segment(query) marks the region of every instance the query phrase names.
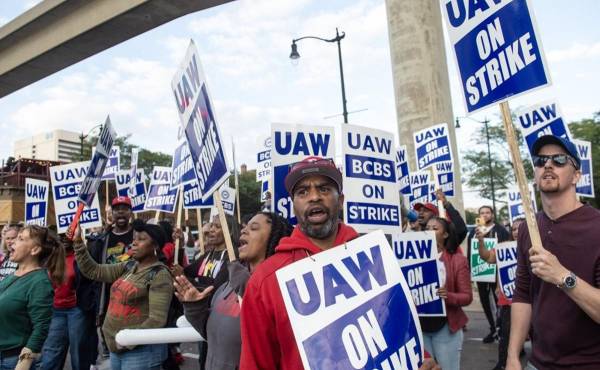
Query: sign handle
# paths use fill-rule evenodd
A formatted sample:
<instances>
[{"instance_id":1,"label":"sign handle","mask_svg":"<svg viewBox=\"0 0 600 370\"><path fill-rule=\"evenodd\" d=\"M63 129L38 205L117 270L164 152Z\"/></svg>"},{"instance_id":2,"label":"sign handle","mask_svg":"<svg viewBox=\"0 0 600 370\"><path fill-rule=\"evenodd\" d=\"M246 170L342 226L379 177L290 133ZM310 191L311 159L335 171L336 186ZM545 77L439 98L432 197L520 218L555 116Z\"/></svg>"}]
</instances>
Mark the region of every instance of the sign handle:
<instances>
[{"instance_id":1,"label":"sign handle","mask_svg":"<svg viewBox=\"0 0 600 370\"><path fill-rule=\"evenodd\" d=\"M223 207L221 197L218 190L213 193L214 199L214 203L215 201L217 207L222 230L223 232L228 254L229 260L231 262L235 261L236 257L234 251L230 233Z\"/></svg>"},{"instance_id":2,"label":"sign handle","mask_svg":"<svg viewBox=\"0 0 600 370\"><path fill-rule=\"evenodd\" d=\"M507 137L507 142L509 146L511 156L519 190L521 194L524 209L528 228L533 249L543 249L543 247L534 211L531 207L532 203L525 173L515 132L508 102L502 102L500 105L504 127Z\"/></svg>"},{"instance_id":3,"label":"sign handle","mask_svg":"<svg viewBox=\"0 0 600 370\"><path fill-rule=\"evenodd\" d=\"M75 234L75 231L79 224L79 221L84 208L84 203L80 202L79 202L77 210L67 232L67 237L72 241Z\"/></svg>"},{"instance_id":4,"label":"sign handle","mask_svg":"<svg viewBox=\"0 0 600 370\"><path fill-rule=\"evenodd\" d=\"M433 177L434 189L434 191L441 189L439 182L438 174L436 166L436 164L432 164L434 165L430 167L431 169L431 173ZM438 208L439 213L439 217L444 218L446 218L446 211L442 201L438 199L436 199L436 203Z\"/></svg>"},{"instance_id":5,"label":"sign handle","mask_svg":"<svg viewBox=\"0 0 600 370\"><path fill-rule=\"evenodd\" d=\"M158 209L155 213L154 219L156 224L158 224L158 223L160 220L160 212Z\"/></svg>"},{"instance_id":6,"label":"sign handle","mask_svg":"<svg viewBox=\"0 0 600 370\"><path fill-rule=\"evenodd\" d=\"M179 191L178 194L179 194L178 205L177 213L176 226L177 229L181 230L181 220L183 205L183 191ZM174 263L174 265L178 265L179 263L180 238L175 239ZM187 216L187 211L186 214Z\"/></svg>"},{"instance_id":7,"label":"sign handle","mask_svg":"<svg viewBox=\"0 0 600 370\"><path fill-rule=\"evenodd\" d=\"M108 207L110 203L109 200L109 180L105 180L105 206Z\"/></svg>"},{"instance_id":8,"label":"sign handle","mask_svg":"<svg viewBox=\"0 0 600 370\"><path fill-rule=\"evenodd\" d=\"M205 252L205 249L203 237L202 213L202 209L197 207L196 211L197 215L198 231L198 237L199 243L200 253L202 256Z\"/></svg>"}]
</instances>

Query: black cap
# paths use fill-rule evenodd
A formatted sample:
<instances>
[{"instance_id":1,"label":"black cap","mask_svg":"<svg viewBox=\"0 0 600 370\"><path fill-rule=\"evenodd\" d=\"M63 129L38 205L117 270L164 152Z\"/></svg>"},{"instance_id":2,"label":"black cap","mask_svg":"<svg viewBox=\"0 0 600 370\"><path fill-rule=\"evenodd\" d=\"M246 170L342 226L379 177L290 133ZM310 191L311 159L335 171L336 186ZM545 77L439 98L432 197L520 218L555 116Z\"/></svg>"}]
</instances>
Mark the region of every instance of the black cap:
<instances>
[{"instance_id":1,"label":"black cap","mask_svg":"<svg viewBox=\"0 0 600 370\"><path fill-rule=\"evenodd\" d=\"M581 169L581 161L576 145L568 139L562 137L551 135L545 135L538 138L534 143L532 147L532 154L537 155L543 146L550 144L554 144L561 147L574 159L577 164L577 169Z\"/></svg>"},{"instance_id":2,"label":"black cap","mask_svg":"<svg viewBox=\"0 0 600 370\"><path fill-rule=\"evenodd\" d=\"M152 238L159 248L163 248L166 242L166 237L164 232L161 226L144 222L143 220L137 219L133 221L132 226L134 231L140 232L144 231Z\"/></svg>"}]
</instances>

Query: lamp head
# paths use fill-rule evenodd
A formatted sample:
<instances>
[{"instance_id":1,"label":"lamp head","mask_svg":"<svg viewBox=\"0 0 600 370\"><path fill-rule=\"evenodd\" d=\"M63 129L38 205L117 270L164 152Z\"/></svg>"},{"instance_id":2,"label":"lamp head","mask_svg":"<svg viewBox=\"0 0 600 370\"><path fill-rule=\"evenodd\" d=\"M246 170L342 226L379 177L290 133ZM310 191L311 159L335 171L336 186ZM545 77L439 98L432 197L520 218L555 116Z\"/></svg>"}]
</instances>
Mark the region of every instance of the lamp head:
<instances>
[{"instance_id":1,"label":"lamp head","mask_svg":"<svg viewBox=\"0 0 600 370\"><path fill-rule=\"evenodd\" d=\"M300 54L299 54L297 49L297 45L294 40L291 45L291 52L289 57L293 60L296 60L300 58Z\"/></svg>"},{"instance_id":2,"label":"lamp head","mask_svg":"<svg viewBox=\"0 0 600 370\"><path fill-rule=\"evenodd\" d=\"M460 128L459 120L458 116L455 120L455 128Z\"/></svg>"}]
</instances>

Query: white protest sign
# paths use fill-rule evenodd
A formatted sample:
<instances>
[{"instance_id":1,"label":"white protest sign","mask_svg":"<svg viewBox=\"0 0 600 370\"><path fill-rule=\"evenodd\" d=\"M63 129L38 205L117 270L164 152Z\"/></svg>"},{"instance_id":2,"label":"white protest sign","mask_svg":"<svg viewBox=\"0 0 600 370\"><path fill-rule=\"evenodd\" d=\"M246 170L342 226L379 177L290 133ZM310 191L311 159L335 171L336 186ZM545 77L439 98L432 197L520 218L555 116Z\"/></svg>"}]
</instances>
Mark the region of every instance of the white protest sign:
<instances>
[{"instance_id":1,"label":"white protest sign","mask_svg":"<svg viewBox=\"0 0 600 370\"><path fill-rule=\"evenodd\" d=\"M528 107L526 109L520 110L515 121L517 125L524 137L531 155L534 142L540 137L546 135L551 135L565 138L570 140L571 136L568 126L563 120L560 108L556 101L547 101Z\"/></svg>"},{"instance_id":2,"label":"white protest sign","mask_svg":"<svg viewBox=\"0 0 600 370\"><path fill-rule=\"evenodd\" d=\"M49 182L47 181L35 179L27 177L25 180L25 225L32 225L47 226L48 195L49 191Z\"/></svg>"},{"instance_id":3,"label":"white protest sign","mask_svg":"<svg viewBox=\"0 0 600 370\"><path fill-rule=\"evenodd\" d=\"M129 194L133 194L137 191L135 190L136 184L136 179L138 160L139 149L137 148L132 148L131 151L130 172L129 177L130 175L130 187Z\"/></svg>"},{"instance_id":4,"label":"white protest sign","mask_svg":"<svg viewBox=\"0 0 600 370\"><path fill-rule=\"evenodd\" d=\"M120 169L120 148L115 146L111 148L107 163L103 173L102 180L115 180L115 175Z\"/></svg>"},{"instance_id":5,"label":"white protest sign","mask_svg":"<svg viewBox=\"0 0 600 370\"><path fill-rule=\"evenodd\" d=\"M454 166L452 161L446 161L444 162L440 162L435 164L438 179L438 183L439 187L447 197L454 197Z\"/></svg>"},{"instance_id":6,"label":"white protest sign","mask_svg":"<svg viewBox=\"0 0 600 370\"><path fill-rule=\"evenodd\" d=\"M256 173L256 181L259 182L264 181L268 181L271 177L271 136L266 138L259 138L258 141L257 166Z\"/></svg>"},{"instance_id":7,"label":"white protest sign","mask_svg":"<svg viewBox=\"0 0 600 370\"><path fill-rule=\"evenodd\" d=\"M117 135L112 126L109 115L102 128L90 163L90 167L87 171L80 188L78 197L79 201L89 207L92 205L94 199L102 178L106 165L107 165L112 146L117 137Z\"/></svg>"},{"instance_id":8,"label":"white protest sign","mask_svg":"<svg viewBox=\"0 0 600 370\"><path fill-rule=\"evenodd\" d=\"M224 184L219 190L221 198L221 203L222 203L225 214L233 216L235 209L235 190Z\"/></svg>"},{"instance_id":9,"label":"white protest sign","mask_svg":"<svg viewBox=\"0 0 600 370\"><path fill-rule=\"evenodd\" d=\"M576 145L581 161L581 177L577 184L576 189L577 195L584 197L595 198L593 175L592 152L592 146L591 142L582 140L571 140Z\"/></svg>"},{"instance_id":10,"label":"white protest sign","mask_svg":"<svg viewBox=\"0 0 600 370\"><path fill-rule=\"evenodd\" d=\"M461 87L466 111L471 113L521 94L550 84L550 78L534 18L530 0L506 0L484 1L460 0L442 0L442 15L446 22L448 33L461 78Z\"/></svg>"},{"instance_id":11,"label":"white protest sign","mask_svg":"<svg viewBox=\"0 0 600 370\"><path fill-rule=\"evenodd\" d=\"M187 142L183 141L177 145L173 155L171 168L172 172L171 179L171 187L175 187L193 182L197 182L194 170L194 166Z\"/></svg>"},{"instance_id":12,"label":"white protest sign","mask_svg":"<svg viewBox=\"0 0 600 370\"><path fill-rule=\"evenodd\" d=\"M284 180L290 169L290 165L301 161L310 156L316 156L331 159L335 156L335 140L333 127L305 125L292 125L273 123L271 134L273 144L271 153L273 185L272 204L272 211L289 220L291 224L296 224L296 218L293 212L293 207L291 197L285 188Z\"/></svg>"},{"instance_id":13,"label":"white protest sign","mask_svg":"<svg viewBox=\"0 0 600 370\"><path fill-rule=\"evenodd\" d=\"M496 264L489 264L480 257L478 246L480 241L476 238L472 238L471 243L471 261L470 261L472 281L481 282L488 282L492 283L496 281ZM484 247L488 250L494 249L497 244L497 238L484 238Z\"/></svg>"},{"instance_id":14,"label":"white protest sign","mask_svg":"<svg viewBox=\"0 0 600 370\"><path fill-rule=\"evenodd\" d=\"M260 198L261 202L264 202L270 199L270 193L269 195L270 189L269 181L268 180L264 180L261 184L261 196Z\"/></svg>"},{"instance_id":15,"label":"white protest sign","mask_svg":"<svg viewBox=\"0 0 600 370\"><path fill-rule=\"evenodd\" d=\"M400 188L400 193L406 195L410 195L411 193L409 173L409 168L407 154L407 150L405 145L398 147L396 151L396 175L398 184Z\"/></svg>"},{"instance_id":16,"label":"white protest sign","mask_svg":"<svg viewBox=\"0 0 600 370\"><path fill-rule=\"evenodd\" d=\"M516 272L517 266L517 241L501 242L496 247L496 257L498 269L498 275L501 291L508 299L512 299L515 287Z\"/></svg>"},{"instance_id":17,"label":"white protest sign","mask_svg":"<svg viewBox=\"0 0 600 370\"><path fill-rule=\"evenodd\" d=\"M434 231L424 231L422 232L396 233L392 237L393 248L400 267L408 285L419 316L446 316L445 302L437 295L437 291L445 282L446 276L440 276L437 258L438 254Z\"/></svg>"},{"instance_id":18,"label":"white protest sign","mask_svg":"<svg viewBox=\"0 0 600 370\"><path fill-rule=\"evenodd\" d=\"M57 232L62 233L66 232L78 208L78 200L81 186L83 181L90 166L90 161L86 161L57 166L50 167L50 172L56 218ZM91 207L86 206L83 210L79 222L82 229L102 226L101 214L97 197L93 197Z\"/></svg>"},{"instance_id":19,"label":"white protest sign","mask_svg":"<svg viewBox=\"0 0 600 370\"><path fill-rule=\"evenodd\" d=\"M518 218L525 218L525 211L524 211L522 198L518 187L515 186L508 189L507 193L508 199L508 203L509 219L511 223ZM532 208L534 212L537 212L535 197L535 193L533 188L531 184L527 187L529 187L530 194L530 198L532 202Z\"/></svg>"},{"instance_id":20,"label":"white protest sign","mask_svg":"<svg viewBox=\"0 0 600 370\"><path fill-rule=\"evenodd\" d=\"M182 127L183 127L193 162L197 181L204 201L225 182L229 176L224 148L219 128L216 121L215 114L208 91L206 80L195 44L191 40L186 55L172 80L171 85L175 98Z\"/></svg>"},{"instance_id":21,"label":"white protest sign","mask_svg":"<svg viewBox=\"0 0 600 370\"><path fill-rule=\"evenodd\" d=\"M171 188L171 167L154 166L150 180L144 210L149 210L160 211L169 213L173 213L175 208L179 187Z\"/></svg>"},{"instance_id":22,"label":"white protest sign","mask_svg":"<svg viewBox=\"0 0 600 370\"><path fill-rule=\"evenodd\" d=\"M135 213L143 212L145 207L146 195L146 189L144 169L138 169L135 178L132 182L130 170L123 170L116 173L115 179L117 192L119 196L126 196L130 198L132 205L132 212ZM133 182L134 186L130 187ZM133 191L129 191L132 189L133 187Z\"/></svg>"},{"instance_id":23,"label":"white protest sign","mask_svg":"<svg viewBox=\"0 0 600 370\"><path fill-rule=\"evenodd\" d=\"M416 132L413 135L414 140L417 165L417 170L425 169L439 162L452 161L452 153L448 125L445 123L441 123Z\"/></svg>"},{"instance_id":24,"label":"white protest sign","mask_svg":"<svg viewBox=\"0 0 600 370\"><path fill-rule=\"evenodd\" d=\"M183 185L184 209L193 209L200 208L198 209L212 208L214 205L214 199L212 195L207 199L203 201L197 181L195 180L191 183Z\"/></svg>"},{"instance_id":25,"label":"white protest sign","mask_svg":"<svg viewBox=\"0 0 600 370\"><path fill-rule=\"evenodd\" d=\"M423 345L420 325L410 292L401 272L393 252L382 231L376 231L337 247L322 252L279 269L276 275L303 364L305 369L328 369L334 367L338 369L418 369L423 358Z\"/></svg>"},{"instance_id":26,"label":"white protest sign","mask_svg":"<svg viewBox=\"0 0 600 370\"><path fill-rule=\"evenodd\" d=\"M401 225L399 203L399 194L396 182L394 140L393 134L383 131L359 126L344 124L342 128L342 152L344 159L343 173L344 195L344 217L345 223L351 226L359 233L366 233L380 229L389 234L395 233Z\"/></svg>"},{"instance_id":27,"label":"white protest sign","mask_svg":"<svg viewBox=\"0 0 600 370\"><path fill-rule=\"evenodd\" d=\"M410 174L410 184L412 193L409 197L410 208L413 208L414 204L419 203L428 203L432 201L431 195L430 176L430 171L418 171Z\"/></svg>"}]
</instances>

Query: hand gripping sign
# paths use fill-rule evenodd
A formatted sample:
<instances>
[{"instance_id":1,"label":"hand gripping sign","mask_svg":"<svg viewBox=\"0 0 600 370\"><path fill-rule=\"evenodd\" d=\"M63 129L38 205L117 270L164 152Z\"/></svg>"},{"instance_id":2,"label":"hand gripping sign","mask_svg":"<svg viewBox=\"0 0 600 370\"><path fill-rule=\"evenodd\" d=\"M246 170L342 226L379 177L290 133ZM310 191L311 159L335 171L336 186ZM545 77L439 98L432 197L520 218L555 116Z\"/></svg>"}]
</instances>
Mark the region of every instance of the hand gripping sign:
<instances>
[{"instance_id":1,"label":"hand gripping sign","mask_svg":"<svg viewBox=\"0 0 600 370\"><path fill-rule=\"evenodd\" d=\"M508 242L499 243L496 247L496 257L498 269L498 274L501 291L508 299L512 299L515 287L516 272L517 266L517 241L510 241Z\"/></svg>"},{"instance_id":2,"label":"hand gripping sign","mask_svg":"<svg viewBox=\"0 0 600 370\"><path fill-rule=\"evenodd\" d=\"M441 123L419 131L415 132L413 136L414 138L415 149L417 164L417 170L423 170L439 162L448 161L452 161L452 152L450 143L450 139L448 127L447 123Z\"/></svg>"},{"instance_id":3,"label":"hand gripping sign","mask_svg":"<svg viewBox=\"0 0 600 370\"><path fill-rule=\"evenodd\" d=\"M400 189L400 193L404 195L410 195L411 193L409 173L409 168L406 150L407 150L405 145L397 147L399 148L396 151L396 171L397 181L399 185Z\"/></svg>"},{"instance_id":4,"label":"hand gripping sign","mask_svg":"<svg viewBox=\"0 0 600 370\"><path fill-rule=\"evenodd\" d=\"M171 85L173 91L181 122L192 159L197 181L204 201L228 179L229 173L223 144L208 90L206 80L194 42L191 40L186 55L173 78Z\"/></svg>"},{"instance_id":5,"label":"hand gripping sign","mask_svg":"<svg viewBox=\"0 0 600 370\"><path fill-rule=\"evenodd\" d=\"M534 142L540 137L546 135L552 135L562 137L571 140L571 134L567 125L564 121L557 101L546 101L541 103L531 106L521 111L517 116L517 125L524 137L531 155Z\"/></svg>"},{"instance_id":6,"label":"hand gripping sign","mask_svg":"<svg viewBox=\"0 0 600 370\"><path fill-rule=\"evenodd\" d=\"M395 233L400 227L399 193L396 181L395 165L394 139L393 134L384 131L346 124L342 126L342 145L344 160L344 217L345 222L355 228L357 232L364 233L380 229L389 234Z\"/></svg>"},{"instance_id":7,"label":"hand gripping sign","mask_svg":"<svg viewBox=\"0 0 600 370\"><path fill-rule=\"evenodd\" d=\"M531 2L527 0L498 0L494 1L442 0L442 11L459 71L466 110L470 113L530 90L550 84L550 78L547 72L546 63L531 9Z\"/></svg>"},{"instance_id":8,"label":"hand gripping sign","mask_svg":"<svg viewBox=\"0 0 600 370\"><path fill-rule=\"evenodd\" d=\"M145 207L146 195L146 189L144 169L138 169L135 177L132 182L130 170L123 170L116 173L115 179L117 192L119 196L126 196L130 198L132 203L132 212L135 213L143 212ZM134 186L130 187L133 182ZM133 191L129 190L133 189Z\"/></svg>"},{"instance_id":9,"label":"hand gripping sign","mask_svg":"<svg viewBox=\"0 0 600 370\"><path fill-rule=\"evenodd\" d=\"M479 243L479 239L473 238L471 240L471 261L470 261L472 281L481 282L487 282L494 283L496 280L496 264L489 264L483 260L480 256L478 247ZM484 247L488 250L494 249L497 244L497 238L484 238Z\"/></svg>"},{"instance_id":10,"label":"hand gripping sign","mask_svg":"<svg viewBox=\"0 0 600 370\"><path fill-rule=\"evenodd\" d=\"M423 359L423 349L420 325L410 292L401 272L393 252L382 231L377 231L354 240L344 245L338 246L296 262L277 271L276 275L303 364L305 369L389 369L393 368L418 369Z\"/></svg>"},{"instance_id":11,"label":"hand gripping sign","mask_svg":"<svg viewBox=\"0 0 600 370\"><path fill-rule=\"evenodd\" d=\"M78 199L83 180L90 167L90 161L86 161L64 165L50 167L50 172L56 218L57 232L62 233L66 232L79 209ZM97 196L92 201L91 207L83 207L80 214L79 223L83 229L100 226L102 226L101 215Z\"/></svg>"},{"instance_id":12,"label":"hand gripping sign","mask_svg":"<svg viewBox=\"0 0 600 370\"><path fill-rule=\"evenodd\" d=\"M407 282L409 288L419 316L446 316L445 303L437 294L437 290L445 284L445 275L441 277L437 259L438 258L437 245L435 239L435 233L431 231L424 232L397 233L393 235L393 249L403 274Z\"/></svg>"},{"instance_id":13,"label":"hand gripping sign","mask_svg":"<svg viewBox=\"0 0 600 370\"><path fill-rule=\"evenodd\" d=\"M292 224L296 224L296 218L294 214L291 197L285 188L284 180L289 171L289 166L310 156L317 156L325 158L333 158L335 154L334 146L335 140L333 127L305 125L290 125L273 123L271 130L272 144L271 155L273 180L272 211L289 220Z\"/></svg>"},{"instance_id":14,"label":"hand gripping sign","mask_svg":"<svg viewBox=\"0 0 600 370\"><path fill-rule=\"evenodd\" d=\"M167 167L155 166L152 173L148 190L147 198L145 204L145 210L149 210L160 211L170 213L174 213L179 187L171 188L171 168Z\"/></svg>"},{"instance_id":15,"label":"hand gripping sign","mask_svg":"<svg viewBox=\"0 0 600 370\"><path fill-rule=\"evenodd\" d=\"M30 178L25 178L25 225L33 225L46 226L47 224L48 195L49 191L49 182L47 181Z\"/></svg>"},{"instance_id":16,"label":"hand gripping sign","mask_svg":"<svg viewBox=\"0 0 600 370\"><path fill-rule=\"evenodd\" d=\"M572 140L576 146L581 160L581 177L577 184L576 189L577 195L581 196L594 198L595 196L593 178L592 151L592 142L580 140Z\"/></svg>"}]
</instances>

